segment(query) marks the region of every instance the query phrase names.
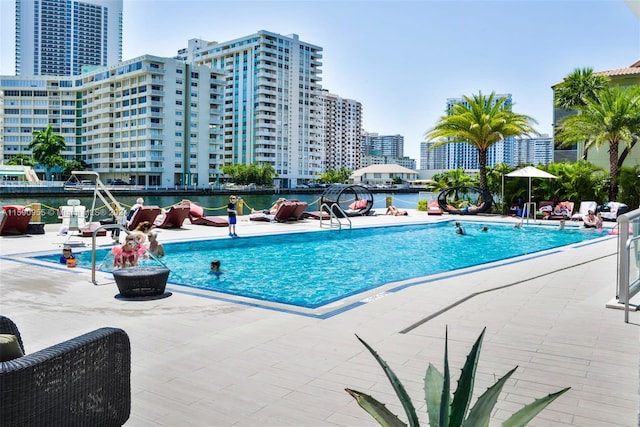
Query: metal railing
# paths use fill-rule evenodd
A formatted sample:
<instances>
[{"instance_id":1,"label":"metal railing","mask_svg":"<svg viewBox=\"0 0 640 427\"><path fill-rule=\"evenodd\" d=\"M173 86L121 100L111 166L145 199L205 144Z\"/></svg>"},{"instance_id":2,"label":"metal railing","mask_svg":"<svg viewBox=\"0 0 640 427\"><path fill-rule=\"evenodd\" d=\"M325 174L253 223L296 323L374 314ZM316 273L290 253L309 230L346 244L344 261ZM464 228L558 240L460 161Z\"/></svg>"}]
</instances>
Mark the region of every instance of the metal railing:
<instances>
[{"instance_id":1,"label":"metal railing","mask_svg":"<svg viewBox=\"0 0 640 427\"><path fill-rule=\"evenodd\" d=\"M324 227L323 221L323 217L322 212L329 212L329 221L328 228L338 228L338 230L342 230L342 219L346 220L344 225L348 225L350 230L352 227L352 222L344 210L336 203L334 203L330 206L324 202L320 207L320 228Z\"/></svg>"},{"instance_id":2,"label":"metal railing","mask_svg":"<svg viewBox=\"0 0 640 427\"><path fill-rule=\"evenodd\" d=\"M640 209L635 210L618 216L616 228L618 235L618 252L617 297L619 304L624 304L625 319L625 323L629 323L629 311L630 299L640 291Z\"/></svg>"}]
</instances>

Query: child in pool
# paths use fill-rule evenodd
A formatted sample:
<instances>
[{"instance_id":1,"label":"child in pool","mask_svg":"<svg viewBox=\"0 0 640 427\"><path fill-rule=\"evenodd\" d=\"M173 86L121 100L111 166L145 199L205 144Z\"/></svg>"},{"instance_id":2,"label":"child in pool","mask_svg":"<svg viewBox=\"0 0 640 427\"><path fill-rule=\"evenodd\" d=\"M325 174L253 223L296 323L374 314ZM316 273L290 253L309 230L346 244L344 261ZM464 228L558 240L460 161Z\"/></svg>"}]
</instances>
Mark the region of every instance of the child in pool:
<instances>
[{"instance_id":1,"label":"child in pool","mask_svg":"<svg viewBox=\"0 0 640 427\"><path fill-rule=\"evenodd\" d=\"M223 272L220 268L221 264L219 260L214 260L213 262L212 260L210 267L210 271L209 273L216 276L216 278L220 278Z\"/></svg>"},{"instance_id":2,"label":"child in pool","mask_svg":"<svg viewBox=\"0 0 640 427\"><path fill-rule=\"evenodd\" d=\"M71 259L75 259L75 257L72 253L72 248L68 246L64 246L66 247L63 247L62 253L59 259L60 264L64 264L66 265L68 260Z\"/></svg>"},{"instance_id":3,"label":"child in pool","mask_svg":"<svg viewBox=\"0 0 640 427\"><path fill-rule=\"evenodd\" d=\"M157 232L153 231L155 232L151 232L148 236L149 242L149 246L148 251L152 254L157 257L161 257L165 256L165 252L162 243L158 242L157 237Z\"/></svg>"},{"instance_id":4,"label":"child in pool","mask_svg":"<svg viewBox=\"0 0 640 427\"><path fill-rule=\"evenodd\" d=\"M114 266L123 268L128 267L132 267L136 265L138 260L139 254L139 245L134 235L130 234L126 236L125 241L121 247L116 247L111 250L115 254L114 262Z\"/></svg>"}]
</instances>

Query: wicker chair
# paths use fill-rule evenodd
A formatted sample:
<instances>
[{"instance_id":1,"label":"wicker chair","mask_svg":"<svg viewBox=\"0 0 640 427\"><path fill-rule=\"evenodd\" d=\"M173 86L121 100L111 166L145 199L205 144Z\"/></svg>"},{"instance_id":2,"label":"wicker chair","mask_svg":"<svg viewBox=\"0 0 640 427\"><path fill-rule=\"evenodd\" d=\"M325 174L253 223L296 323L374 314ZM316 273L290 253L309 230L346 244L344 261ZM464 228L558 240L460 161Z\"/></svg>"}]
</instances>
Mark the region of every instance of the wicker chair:
<instances>
[{"instance_id":1,"label":"wicker chair","mask_svg":"<svg viewBox=\"0 0 640 427\"><path fill-rule=\"evenodd\" d=\"M124 330L113 328L101 328L96 330L25 356L5 362L0 362L0 425L5 427L54 425L77 426L122 426L130 416L131 398L130 380L131 364L130 341ZM24 345L17 326L7 317L0 316L0 333L16 335L24 353Z\"/></svg>"}]
</instances>

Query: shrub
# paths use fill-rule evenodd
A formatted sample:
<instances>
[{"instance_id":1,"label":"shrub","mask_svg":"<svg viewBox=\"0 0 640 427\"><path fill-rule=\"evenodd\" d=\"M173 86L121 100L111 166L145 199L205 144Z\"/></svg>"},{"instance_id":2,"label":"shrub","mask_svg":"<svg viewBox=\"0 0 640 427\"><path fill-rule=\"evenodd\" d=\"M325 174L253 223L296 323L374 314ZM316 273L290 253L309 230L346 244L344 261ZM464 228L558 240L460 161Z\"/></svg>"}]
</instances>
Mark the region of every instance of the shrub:
<instances>
[{"instance_id":1,"label":"shrub","mask_svg":"<svg viewBox=\"0 0 640 427\"><path fill-rule=\"evenodd\" d=\"M508 372L480 396L473 407L469 410L473 391L476 369L479 358L481 345L486 327L479 336L467 357L459 379L457 388L452 397L450 393L451 378L449 374L448 351L448 333L445 331L444 374L440 372L430 363L424 379L425 398L430 426L447 427L483 427L489 425L490 415L496 403L503 386L517 368L517 366ZM419 423L415 408L403 385L385 361L366 342L356 335L359 341L366 347L383 369L403 407L410 426L417 427ZM348 388L344 389L356 400L358 404L383 426L405 426L406 424L373 397L359 391ZM506 427L524 426L548 405L571 388L565 388L555 393L550 394L527 405L507 419L502 425Z\"/></svg>"}]
</instances>

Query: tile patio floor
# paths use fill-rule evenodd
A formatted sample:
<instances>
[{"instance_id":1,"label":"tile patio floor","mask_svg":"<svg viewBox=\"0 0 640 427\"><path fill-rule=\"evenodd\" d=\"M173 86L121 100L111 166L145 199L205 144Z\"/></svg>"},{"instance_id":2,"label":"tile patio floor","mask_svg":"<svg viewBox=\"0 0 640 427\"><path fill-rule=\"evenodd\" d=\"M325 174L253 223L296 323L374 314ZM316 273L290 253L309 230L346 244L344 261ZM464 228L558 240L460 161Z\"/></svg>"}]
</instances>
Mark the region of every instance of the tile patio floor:
<instances>
[{"instance_id":1,"label":"tile patio floor","mask_svg":"<svg viewBox=\"0 0 640 427\"><path fill-rule=\"evenodd\" d=\"M45 235L0 238L0 312L17 322L29 353L103 326L122 327L130 336L132 348L132 412L126 426L377 426L343 389L348 386L371 394L404 418L403 411L379 366L353 335L357 333L384 357L405 385L427 426L421 381L429 361L442 370L445 326L449 332L449 348L452 377L457 378L463 360L483 327L487 327L475 385L478 394L514 366L519 366L499 397L492 425L497 425L524 404L569 385L572 389L543 411L530 426L638 426L639 391L640 313L631 312L629 325L624 323L623 311L604 307L616 294L616 238L564 248L558 253L444 278L383 295L369 295L368 303L324 319L187 294L169 285L172 297L151 301L126 301L114 299L117 289L107 276L98 275L100 286L93 286L88 270L44 267L22 257L26 253L58 250L66 237L56 235L57 226L49 225ZM237 227L241 236L318 229L318 221L308 220L293 224L250 223L244 216ZM161 231L162 242L207 236L225 238L228 229L187 224L182 231ZM354 217L354 226L449 219L411 211L409 217ZM109 237L100 237L97 245L109 245Z\"/></svg>"}]
</instances>

